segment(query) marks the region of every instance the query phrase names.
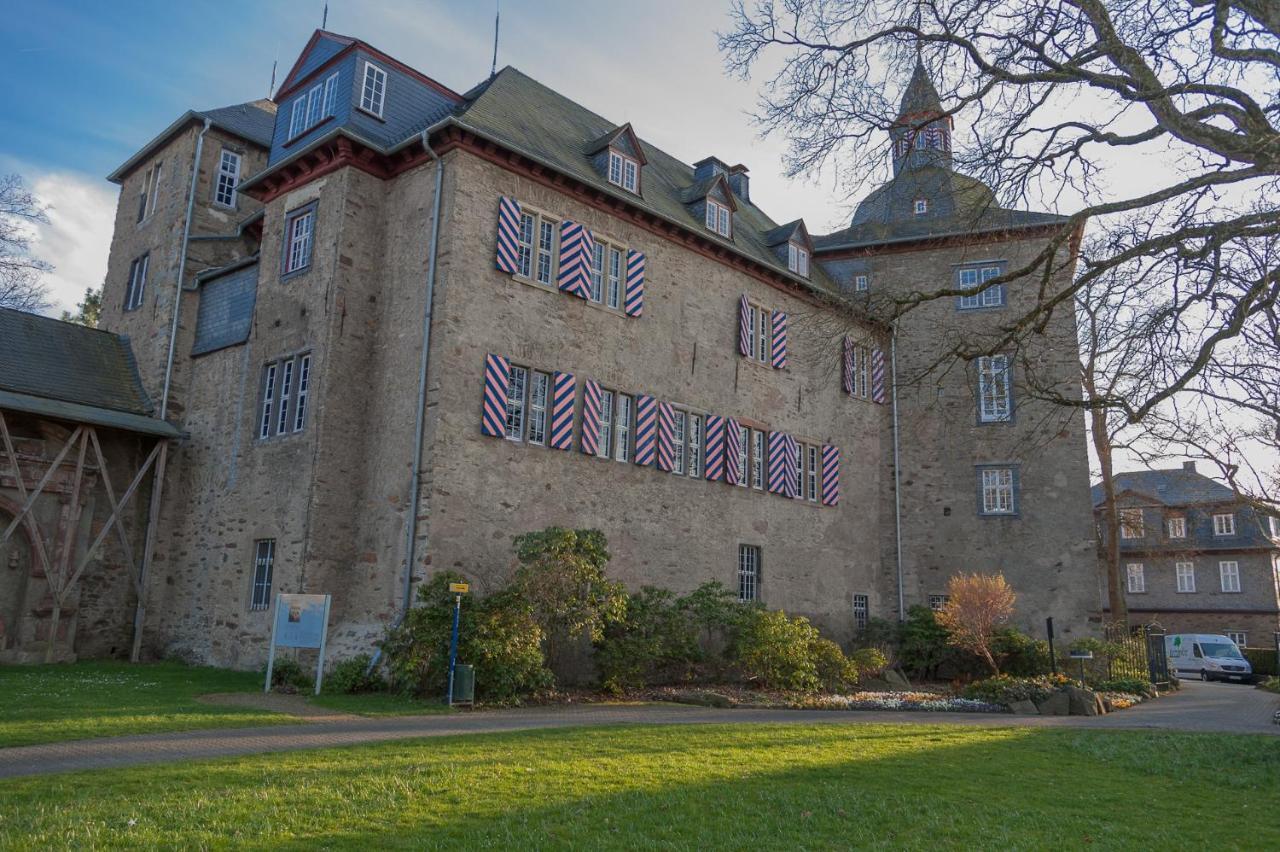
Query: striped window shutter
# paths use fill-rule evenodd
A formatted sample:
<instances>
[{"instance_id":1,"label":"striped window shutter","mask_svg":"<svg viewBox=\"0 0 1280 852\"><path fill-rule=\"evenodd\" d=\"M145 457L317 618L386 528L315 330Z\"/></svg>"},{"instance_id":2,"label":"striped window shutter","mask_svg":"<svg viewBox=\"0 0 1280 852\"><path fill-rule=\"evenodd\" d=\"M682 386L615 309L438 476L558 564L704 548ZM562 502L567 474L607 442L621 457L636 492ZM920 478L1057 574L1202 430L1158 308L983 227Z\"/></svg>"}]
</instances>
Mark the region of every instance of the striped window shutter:
<instances>
[{"instance_id":1,"label":"striped window shutter","mask_svg":"<svg viewBox=\"0 0 1280 852\"><path fill-rule=\"evenodd\" d=\"M558 287L561 291L569 293L585 300L590 297L590 268L594 242L591 232L582 224L565 219L561 223Z\"/></svg>"},{"instance_id":2,"label":"striped window shutter","mask_svg":"<svg viewBox=\"0 0 1280 852\"><path fill-rule=\"evenodd\" d=\"M554 375L550 439L549 446L556 449L565 450L571 449L573 433L573 419L575 403L576 387L573 374L557 372Z\"/></svg>"},{"instance_id":3,"label":"striped window shutter","mask_svg":"<svg viewBox=\"0 0 1280 852\"><path fill-rule=\"evenodd\" d=\"M653 465L655 454L656 424L656 401L652 395L638 394L636 400L635 443L634 462L638 465L647 467Z\"/></svg>"},{"instance_id":4,"label":"striped window shutter","mask_svg":"<svg viewBox=\"0 0 1280 852\"><path fill-rule=\"evenodd\" d=\"M780 494L785 493L785 484L786 434L781 432L769 432L767 485L770 492Z\"/></svg>"},{"instance_id":5,"label":"striped window shutter","mask_svg":"<svg viewBox=\"0 0 1280 852\"><path fill-rule=\"evenodd\" d=\"M791 498L801 498L797 483L799 468L799 449L797 441L790 435L785 435L784 470L784 495Z\"/></svg>"},{"instance_id":6,"label":"striped window shutter","mask_svg":"<svg viewBox=\"0 0 1280 852\"><path fill-rule=\"evenodd\" d=\"M509 360L500 356L488 354L485 363L483 393L483 405L481 429L483 435L498 437L505 437L508 388L509 384Z\"/></svg>"},{"instance_id":7,"label":"striped window shutter","mask_svg":"<svg viewBox=\"0 0 1280 852\"><path fill-rule=\"evenodd\" d=\"M886 375L884 355L881 349L876 348L871 351L871 394L873 402L884 405L887 397L886 390Z\"/></svg>"},{"instance_id":8,"label":"striped window shutter","mask_svg":"<svg viewBox=\"0 0 1280 852\"><path fill-rule=\"evenodd\" d=\"M600 433L601 399L601 389L598 382L589 379L584 382L583 407L580 441L580 448L582 453L593 456L597 454Z\"/></svg>"},{"instance_id":9,"label":"striped window shutter","mask_svg":"<svg viewBox=\"0 0 1280 852\"><path fill-rule=\"evenodd\" d=\"M855 377L854 346L852 340L846 335L843 339L842 368L843 390L847 394L852 396L855 392Z\"/></svg>"},{"instance_id":10,"label":"striped window shutter","mask_svg":"<svg viewBox=\"0 0 1280 852\"><path fill-rule=\"evenodd\" d=\"M519 202L512 198L504 196L500 198L498 220L496 265L499 270L515 275L518 271L518 239L520 223L521 209Z\"/></svg>"},{"instance_id":11,"label":"striped window shutter","mask_svg":"<svg viewBox=\"0 0 1280 852\"><path fill-rule=\"evenodd\" d=\"M776 311L772 313L772 343L771 362L774 369L784 369L787 365L787 328L788 316L785 312Z\"/></svg>"},{"instance_id":12,"label":"striped window shutter","mask_svg":"<svg viewBox=\"0 0 1280 852\"><path fill-rule=\"evenodd\" d=\"M738 350L740 355L751 356L750 336L752 331L749 315L748 297L744 293L739 299L739 335Z\"/></svg>"},{"instance_id":13,"label":"striped window shutter","mask_svg":"<svg viewBox=\"0 0 1280 852\"><path fill-rule=\"evenodd\" d=\"M708 414L705 418L705 478L709 481L719 481L724 478L725 468L725 439L724 418Z\"/></svg>"},{"instance_id":14,"label":"striped window shutter","mask_svg":"<svg viewBox=\"0 0 1280 852\"><path fill-rule=\"evenodd\" d=\"M736 419L728 418L725 422L724 430L725 434L724 441L725 471L724 480L727 484L736 485L740 483L739 457L741 446L740 425Z\"/></svg>"},{"instance_id":15,"label":"striped window shutter","mask_svg":"<svg viewBox=\"0 0 1280 852\"><path fill-rule=\"evenodd\" d=\"M633 250L628 250L624 303L624 311L627 316L638 317L642 315L643 307L646 261L646 256L641 252Z\"/></svg>"},{"instance_id":16,"label":"striped window shutter","mask_svg":"<svg viewBox=\"0 0 1280 852\"><path fill-rule=\"evenodd\" d=\"M660 471L671 472L674 468L674 409L670 403L658 403L657 438L657 466Z\"/></svg>"},{"instance_id":17,"label":"striped window shutter","mask_svg":"<svg viewBox=\"0 0 1280 852\"><path fill-rule=\"evenodd\" d=\"M821 501L823 505L832 506L838 505L840 497L840 450L832 445L823 445L822 453Z\"/></svg>"}]
</instances>

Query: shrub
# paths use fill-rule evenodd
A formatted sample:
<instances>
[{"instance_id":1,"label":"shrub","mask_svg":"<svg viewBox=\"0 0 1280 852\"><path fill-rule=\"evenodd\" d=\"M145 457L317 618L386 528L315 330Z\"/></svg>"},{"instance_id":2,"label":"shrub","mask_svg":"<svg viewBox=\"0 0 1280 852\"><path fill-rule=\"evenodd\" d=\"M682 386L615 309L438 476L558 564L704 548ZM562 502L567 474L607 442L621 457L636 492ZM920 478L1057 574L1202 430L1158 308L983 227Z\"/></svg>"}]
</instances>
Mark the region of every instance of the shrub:
<instances>
[{"instance_id":1,"label":"shrub","mask_svg":"<svg viewBox=\"0 0 1280 852\"><path fill-rule=\"evenodd\" d=\"M1050 673L1049 644L1046 640L1037 640L1021 632L1015 628L1009 627L997 632L993 638L991 650L1003 672L1020 677L1032 677Z\"/></svg>"},{"instance_id":2,"label":"shrub","mask_svg":"<svg viewBox=\"0 0 1280 852\"><path fill-rule=\"evenodd\" d=\"M859 668L853 660L846 656L838 644L828 639L818 638L811 643L809 651L813 660L818 680L822 689L828 692L842 692L856 685L860 675Z\"/></svg>"},{"instance_id":3,"label":"shrub","mask_svg":"<svg viewBox=\"0 0 1280 852\"><path fill-rule=\"evenodd\" d=\"M272 689L283 692L292 693L313 689L314 681L312 677L295 659L287 657L276 657L272 664ZM265 666L263 671L265 677Z\"/></svg>"},{"instance_id":4,"label":"shrub","mask_svg":"<svg viewBox=\"0 0 1280 852\"><path fill-rule=\"evenodd\" d=\"M898 651L900 664L913 676L931 679L936 677L938 668L944 664L955 661L958 655L948 643L948 635L945 629L937 623L934 611L927 607L918 605L909 608L907 620L902 624L899 632L900 640Z\"/></svg>"},{"instance_id":5,"label":"shrub","mask_svg":"<svg viewBox=\"0 0 1280 852\"><path fill-rule=\"evenodd\" d=\"M859 677L872 677L879 676L888 665L888 661L885 655L878 647L858 648L848 656L857 668Z\"/></svg>"},{"instance_id":6,"label":"shrub","mask_svg":"<svg viewBox=\"0 0 1280 852\"><path fill-rule=\"evenodd\" d=\"M768 688L802 691L815 691L820 685L816 662L811 649L819 637L816 629L803 617L790 618L784 612L754 609L743 625L736 649L736 657L744 677Z\"/></svg>"},{"instance_id":7,"label":"shrub","mask_svg":"<svg viewBox=\"0 0 1280 852\"><path fill-rule=\"evenodd\" d=\"M368 671L372 657L366 653L355 657L340 661L334 665L323 681L323 690L330 693L349 694L382 691L386 684L378 670Z\"/></svg>"},{"instance_id":8,"label":"shrub","mask_svg":"<svg viewBox=\"0 0 1280 852\"><path fill-rule=\"evenodd\" d=\"M948 582L948 600L937 615L937 620L947 631L952 645L976 655L986 662L993 674L999 674L999 667L992 651L994 636L1012 616L1016 596L1001 574L990 575L975 573L954 575Z\"/></svg>"},{"instance_id":9,"label":"shrub","mask_svg":"<svg viewBox=\"0 0 1280 852\"><path fill-rule=\"evenodd\" d=\"M466 600L461 611L458 661L476 666L476 698L493 701L510 701L552 684L542 648L543 632L528 603L518 592L508 589L488 596ZM448 583L462 581L461 575L444 571L419 587L419 605L412 608L399 628L390 632L382 644L394 689L416 695L443 695L447 685L448 657L455 596L448 591Z\"/></svg>"},{"instance_id":10,"label":"shrub","mask_svg":"<svg viewBox=\"0 0 1280 852\"><path fill-rule=\"evenodd\" d=\"M573 530L557 527L548 528L516 537L514 543L519 564L510 586L528 605L531 613L541 626L545 636L575 638L586 634L593 642L601 639L605 626L625 617L627 598L623 585L605 578L605 568L610 558L605 537L599 530Z\"/></svg>"},{"instance_id":11,"label":"shrub","mask_svg":"<svg viewBox=\"0 0 1280 852\"><path fill-rule=\"evenodd\" d=\"M1151 681L1138 678L1126 678L1122 677L1101 681L1091 685L1094 690L1104 692L1117 692L1152 697L1157 693Z\"/></svg>"},{"instance_id":12,"label":"shrub","mask_svg":"<svg viewBox=\"0 0 1280 852\"><path fill-rule=\"evenodd\" d=\"M1008 705L1015 701L1027 700L1041 702L1057 691L1075 682L1063 674L1035 677L1015 677L1005 674L1000 674L968 685L963 692L963 697Z\"/></svg>"},{"instance_id":13,"label":"shrub","mask_svg":"<svg viewBox=\"0 0 1280 852\"><path fill-rule=\"evenodd\" d=\"M1261 688L1274 693L1280 694L1280 677L1273 676L1269 677L1261 684Z\"/></svg>"},{"instance_id":14,"label":"shrub","mask_svg":"<svg viewBox=\"0 0 1280 852\"><path fill-rule=\"evenodd\" d=\"M1274 648L1241 648L1242 653L1250 664L1254 674L1260 676L1274 676L1280 674L1277 670L1277 654Z\"/></svg>"}]
</instances>

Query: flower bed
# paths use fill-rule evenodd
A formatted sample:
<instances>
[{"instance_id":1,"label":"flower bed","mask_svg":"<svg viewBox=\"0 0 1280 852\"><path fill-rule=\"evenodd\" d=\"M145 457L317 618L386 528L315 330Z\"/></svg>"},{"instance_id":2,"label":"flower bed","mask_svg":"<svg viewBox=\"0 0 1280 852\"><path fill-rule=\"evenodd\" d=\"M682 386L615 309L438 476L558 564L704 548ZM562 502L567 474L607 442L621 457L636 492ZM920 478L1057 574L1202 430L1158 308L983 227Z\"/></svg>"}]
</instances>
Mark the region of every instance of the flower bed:
<instances>
[{"instance_id":1,"label":"flower bed","mask_svg":"<svg viewBox=\"0 0 1280 852\"><path fill-rule=\"evenodd\" d=\"M976 699L954 697L932 693L912 692L861 692L848 695L819 695L812 698L803 705L819 709L846 710L885 710L939 712L965 712L1006 713L1009 709L1003 705Z\"/></svg>"}]
</instances>

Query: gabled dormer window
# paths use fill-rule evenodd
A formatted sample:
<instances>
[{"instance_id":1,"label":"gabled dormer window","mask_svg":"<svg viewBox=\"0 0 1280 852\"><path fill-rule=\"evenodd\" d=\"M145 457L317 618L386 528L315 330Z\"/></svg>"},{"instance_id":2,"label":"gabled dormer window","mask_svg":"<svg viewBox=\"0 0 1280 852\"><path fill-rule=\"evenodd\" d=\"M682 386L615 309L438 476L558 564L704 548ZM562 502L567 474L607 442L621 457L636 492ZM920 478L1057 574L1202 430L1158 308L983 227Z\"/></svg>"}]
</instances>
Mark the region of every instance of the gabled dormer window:
<instances>
[{"instance_id":1,"label":"gabled dormer window","mask_svg":"<svg viewBox=\"0 0 1280 852\"><path fill-rule=\"evenodd\" d=\"M809 253L807 249L794 243L788 243L788 269L792 272L807 277L809 274Z\"/></svg>"},{"instance_id":2,"label":"gabled dormer window","mask_svg":"<svg viewBox=\"0 0 1280 852\"><path fill-rule=\"evenodd\" d=\"M729 207L707 198L706 202L705 223L707 228L727 238L731 237L731 219Z\"/></svg>"},{"instance_id":3,"label":"gabled dormer window","mask_svg":"<svg viewBox=\"0 0 1280 852\"><path fill-rule=\"evenodd\" d=\"M633 159L611 149L609 153L608 181L633 193L638 193L639 173L639 164Z\"/></svg>"},{"instance_id":4,"label":"gabled dormer window","mask_svg":"<svg viewBox=\"0 0 1280 852\"><path fill-rule=\"evenodd\" d=\"M922 215L928 212L928 203L927 199L916 199L914 203L914 213L917 215Z\"/></svg>"},{"instance_id":5,"label":"gabled dormer window","mask_svg":"<svg viewBox=\"0 0 1280 852\"><path fill-rule=\"evenodd\" d=\"M338 81L338 74L335 72L321 82L312 87L295 99L290 109L290 126L288 136L289 140L295 139L333 114L335 110Z\"/></svg>"},{"instance_id":6,"label":"gabled dormer window","mask_svg":"<svg viewBox=\"0 0 1280 852\"><path fill-rule=\"evenodd\" d=\"M380 118L383 116L383 112L386 90L387 76L385 71L372 63L366 61L365 66L360 108Z\"/></svg>"}]
</instances>

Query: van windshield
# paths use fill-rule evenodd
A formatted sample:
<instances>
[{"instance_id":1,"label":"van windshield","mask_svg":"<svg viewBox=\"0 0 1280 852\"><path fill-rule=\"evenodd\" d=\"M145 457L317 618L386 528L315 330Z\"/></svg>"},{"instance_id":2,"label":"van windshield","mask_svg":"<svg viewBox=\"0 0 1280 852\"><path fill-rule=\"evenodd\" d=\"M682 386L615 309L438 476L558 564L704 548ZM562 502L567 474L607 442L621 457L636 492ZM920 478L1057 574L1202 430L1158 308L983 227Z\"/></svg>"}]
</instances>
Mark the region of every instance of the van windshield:
<instances>
[{"instance_id":1,"label":"van windshield","mask_svg":"<svg viewBox=\"0 0 1280 852\"><path fill-rule=\"evenodd\" d=\"M1225 643L1216 643L1209 642L1200 644L1205 657L1237 659L1243 658L1237 647L1233 644Z\"/></svg>"}]
</instances>

